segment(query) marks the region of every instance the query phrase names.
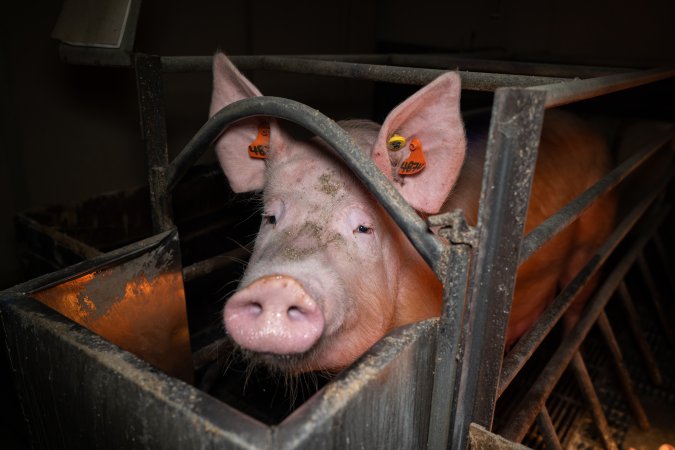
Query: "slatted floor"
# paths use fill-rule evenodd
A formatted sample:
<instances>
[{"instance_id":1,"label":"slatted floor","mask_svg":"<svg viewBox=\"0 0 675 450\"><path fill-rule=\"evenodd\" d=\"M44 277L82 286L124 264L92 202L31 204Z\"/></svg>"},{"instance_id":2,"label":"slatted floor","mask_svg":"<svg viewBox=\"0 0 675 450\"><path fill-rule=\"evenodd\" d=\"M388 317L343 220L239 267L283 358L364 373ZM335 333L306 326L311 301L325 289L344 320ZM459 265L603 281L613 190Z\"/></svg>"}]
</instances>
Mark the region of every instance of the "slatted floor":
<instances>
[{"instance_id":1,"label":"slatted floor","mask_svg":"<svg viewBox=\"0 0 675 450\"><path fill-rule=\"evenodd\" d=\"M616 301L611 302L607 312L620 345L629 371L652 426L649 430L641 430L637 425L621 390L608 353L600 335L594 329L583 345L582 352L612 432L612 436L621 449L657 450L662 443L675 444L675 345L668 342L652 307L646 299L636 295L634 301L647 339L663 376L663 383L657 387L651 380L626 325L622 310ZM599 434L585 405L573 375L568 371L561 380L547 404L564 449L587 450L603 448ZM535 425L523 443L534 449L546 449L545 445ZM672 292L664 301L669 317L675 318ZM522 385L527 385L526 379Z\"/></svg>"}]
</instances>

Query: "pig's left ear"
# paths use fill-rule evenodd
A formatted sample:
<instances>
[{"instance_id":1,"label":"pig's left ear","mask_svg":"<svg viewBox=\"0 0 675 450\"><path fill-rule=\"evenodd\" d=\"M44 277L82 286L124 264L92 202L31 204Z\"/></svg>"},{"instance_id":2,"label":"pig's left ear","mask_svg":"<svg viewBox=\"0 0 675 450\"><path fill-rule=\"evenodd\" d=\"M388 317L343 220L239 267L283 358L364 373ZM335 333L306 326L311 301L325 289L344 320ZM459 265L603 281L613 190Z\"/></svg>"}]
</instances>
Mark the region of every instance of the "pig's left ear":
<instances>
[{"instance_id":1,"label":"pig's left ear","mask_svg":"<svg viewBox=\"0 0 675 450\"><path fill-rule=\"evenodd\" d=\"M236 122L227 127L215 143L215 152L234 193L262 190L266 181L266 168L265 159L273 154L278 157L284 153L291 140L273 118L251 117ZM210 118L222 108L236 101L262 95L255 85L242 75L227 57L221 53L215 53L213 63L213 89L209 115Z\"/></svg>"},{"instance_id":2,"label":"pig's left ear","mask_svg":"<svg viewBox=\"0 0 675 450\"><path fill-rule=\"evenodd\" d=\"M371 156L376 164L393 183L402 195L417 211L433 215L438 212L448 196L457 179L465 156L466 144L465 134L460 112L460 104L461 82L458 74L450 72L439 77L399 105L387 116L372 150Z\"/></svg>"}]
</instances>

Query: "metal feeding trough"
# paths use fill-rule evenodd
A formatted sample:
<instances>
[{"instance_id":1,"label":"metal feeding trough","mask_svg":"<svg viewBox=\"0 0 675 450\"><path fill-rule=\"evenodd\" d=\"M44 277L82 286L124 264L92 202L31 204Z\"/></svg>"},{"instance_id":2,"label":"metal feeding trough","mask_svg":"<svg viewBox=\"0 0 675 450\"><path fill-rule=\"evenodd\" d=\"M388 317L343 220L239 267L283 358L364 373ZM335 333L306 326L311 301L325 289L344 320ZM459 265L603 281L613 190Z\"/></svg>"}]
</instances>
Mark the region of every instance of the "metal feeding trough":
<instances>
[{"instance_id":1,"label":"metal feeding trough","mask_svg":"<svg viewBox=\"0 0 675 450\"><path fill-rule=\"evenodd\" d=\"M209 69L210 59L133 55L144 134L148 148L149 190L154 236L47 275L0 294L0 319L17 389L35 446L64 448L423 448L519 448L534 423L547 448L561 448L565 438L547 402L568 366L581 390L604 447L616 447L579 346L597 323L622 380L625 398L640 425L649 426L628 374L604 310L613 292L623 292L623 279L633 266L641 267L647 244L663 248L657 229L669 213L664 197L671 175L668 170L644 185L619 218L613 233L571 283L561 291L538 323L504 356L503 343L517 267L596 200L657 156L662 165L671 164L672 126L663 127L605 177L524 238L523 227L542 118L546 109L672 77L675 72L654 70L625 73L612 69L545 66L473 60L395 55L333 58L242 57L232 59L243 68L290 71L423 85L442 71L432 67L481 66L484 72L461 72L465 90L495 91L477 227L468 227L461 211L422 219L416 215L371 163L366 161L337 125L319 113L293 101L264 97L240 101L221 110L202 128L174 161L168 161L161 89L161 73ZM265 400L255 408L214 385L213 378L239 371L235 361L212 362L228 351L217 326L196 327L188 287L223 261L222 254L204 262L181 263L181 248L174 224L184 233L170 206L183 176L227 124L247 116L267 114L297 122L328 142L389 212L444 284L442 316L395 330L334 379L278 414L264 411L279 393L271 387L250 385L244 391L260 391ZM542 364L518 395L511 392L532 359L583 285L602 269L606 275L573 332L545 352ZM495 419L496 402L513 396L510 412ZM443 244L428 231L435 226L451 245ZM257 383L255 375L242 374L243 383ZM390 67L392 61L427 67ZM575 72L588 79L570 79ZM510 74L486 73L509 69ZM281 382L279 389L296 389Z\"/></svg>"},{"instance_id":2,"label":"metal feeding trough","mask_svg":"<svg viewBox=\"0 0 675 450\"><path fill-rule=\"evenodd\" d=\"M177 233L167 232L2 292L0 318L21 401L35 448L345 448L351 442L380 442L384 447L411 446L425 438L431 390L418 380L430 380L434 349L428 345L436 321L427 321L400 330L383 340L348 372L338 378L277 426L269 426L257 421L192 386L192 358L189 351L183 287L180 270ZM54 306L62 315L44 305Z\"/></svg>"}]
</instances>

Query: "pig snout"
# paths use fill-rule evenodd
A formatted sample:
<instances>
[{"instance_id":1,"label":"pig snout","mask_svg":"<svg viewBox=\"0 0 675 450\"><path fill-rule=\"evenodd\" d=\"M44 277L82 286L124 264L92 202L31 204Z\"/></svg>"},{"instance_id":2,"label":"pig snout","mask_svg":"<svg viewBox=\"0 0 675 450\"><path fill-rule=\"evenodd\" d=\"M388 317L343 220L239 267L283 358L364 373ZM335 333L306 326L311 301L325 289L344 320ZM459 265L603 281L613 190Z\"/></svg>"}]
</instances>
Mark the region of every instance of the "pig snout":
<instances>
[{"instance_id":1,"label":"pig snout","mask_svg":"<svg viewBox=\"0 0 675 450\"><path fill-rule=\"evenodd\" d=\"M224 323L229 334L242 348L260 353L291 354L303 353L311 348L320 338L324 329L324 316L318 305L295 279L285 276L267 276L257 280L231 297L226 304L224 311Z\"/></svg>"}]
</instances>

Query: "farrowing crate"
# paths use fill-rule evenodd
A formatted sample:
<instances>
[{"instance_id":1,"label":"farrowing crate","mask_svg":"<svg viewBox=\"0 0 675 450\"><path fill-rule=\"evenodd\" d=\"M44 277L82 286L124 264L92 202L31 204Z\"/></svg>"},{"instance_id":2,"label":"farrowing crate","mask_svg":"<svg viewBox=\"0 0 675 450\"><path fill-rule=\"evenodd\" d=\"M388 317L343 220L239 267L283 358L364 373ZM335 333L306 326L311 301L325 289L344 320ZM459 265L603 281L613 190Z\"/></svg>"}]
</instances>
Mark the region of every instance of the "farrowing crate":
<instances>
[{"instance_id":1,"label":"farrowing crate","mask_svg":"<svg viewBox=\"0 0 675 450\"><path fill-rule=\"evenodd\" d=\"M36 446L117 448L121 447L330 448L362 447L375 448L462 448L489 445L516 447L536 419L549 448L561 447L544 402L570 362L592 406L605 446L615 446L578 348L596 320L610 342L612 333L602 311L630 267L640 263L644 246L651 241L663 248L657 230L667 211L661 198L668 185L670 173L653 182L620 219L615 232L578 276L556 299L542 320L503 359L503 341L517 266L600 195L610 190L657 152L666 153L674 130L668 128L568 206L523 239L522 233L541 122L546 109L672 77L673 71L650 70L626 72L595 68L577 68L509 63L512 70L546 75L521 75L462 72L463 89L495 91L478 226L468 228L461 213L430 217L427 223L412 213L349 146L332 126L288 111L288 104L264 97L220 112L172 163L168 162L161 96L161 73L207 68L211 58L164 58L136 54L135 63L148 157L153 237L125 247L93 258L1 293L0 315L16 383ZM183 277L191 278L181 266L179 240L173 229L170 194L182 176L229 120L263 112L294 120L334 144L355 172L374 192L444 282L444 309L441 318L405 327L392 333L278 424L267 425L162 372L30 298L80 289L83 282L96 291L99 274L106 273L110 298L103 293L98 302L115 304L114 291L141 279L171 277L173 289L183 292ZM425 84L443 71L432 66L504 67L504 63L395 55L358 57L358 63L345 58L249 57L231 58L242 68L292 71L412 84ZM605 280L572 335L562 342L510 419L497 430L511 442L492 433L496 401L555 324L576 293L634 228L630 244L619 250ZM428 232L429 225L442 227L452 246L440 245ZM627 395L639 419L643 413L627 379ZM422 68L387 66L364 61L427 66ZM139 298L151 304L152 291ZM582 75L587 79L569 79L570 73ZM164 261L151 268L153 259Z\"/></svg>"}]
</instances>

